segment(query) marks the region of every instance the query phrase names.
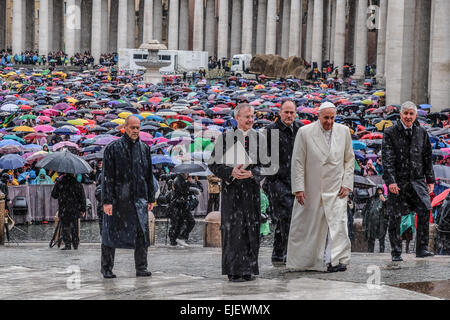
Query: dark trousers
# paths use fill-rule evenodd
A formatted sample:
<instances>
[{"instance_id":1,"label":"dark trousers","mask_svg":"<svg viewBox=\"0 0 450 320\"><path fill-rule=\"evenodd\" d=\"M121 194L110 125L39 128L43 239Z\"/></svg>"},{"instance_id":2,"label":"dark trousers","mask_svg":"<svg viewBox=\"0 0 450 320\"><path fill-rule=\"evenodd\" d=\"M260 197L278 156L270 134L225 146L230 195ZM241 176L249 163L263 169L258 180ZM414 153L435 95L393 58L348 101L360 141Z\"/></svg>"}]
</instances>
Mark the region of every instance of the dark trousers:
<instances>
[{"instance_id":1,"label":"dark trousers","mask_svg":"<svg viewBox=\"0 0 450 320\"><path fill-rule=\"evenodd\" d=\"M275 219L275 226L274 239L272 257L272 261L281 261L286 262L287 249L289 234L291 219L291 215L286 217L280 217Z\"/></svg>"},{"instance_id":2,"label":"dark trousers","mask_svg":"<svg viewBox=\"0 0 450 320\"><path fill-rule=\"evenodd\" d=\"M376 239L369 238L368 241L368 252L372 252L372 254L375 250L374 251L375 245L375 241ZM383 237L379 239L380 253L383 253L385 249L385 237Z\"/></svg>"},{"instance_id":3,"label":"dark trousers","mask_svg":"<svg viewBox=\"0 0 450 320\"><path fill-rule=\"evenodd\" d=\"M78 230L78 218L76 217L61 217L62 235L65 246L68 247L72 245L76 248L77 248L79 243Z\"/></svg>"},{"instance_id":4,"label":"dark trousers","mask_svg":"<svg viewBox=\"0 0 450 320\"><path fill-rule=\"evenodd\" d=\"M207 213L209 213L213 211L217 211L219 210L220 194L218 193L216 194L209 194L208 204L207 209Z\"/></svg>"},{"instance_id":5,"label":"dark trousers","mask_svg":"<svg viewBox=\"0 0 450 320\"><path fill-rule=\"evenodd\" d=\"M146 271L148 266L147 259L148 248L145 245L145 240L144 235L141 229L140 225L138 225L136 235L136 244L134 252L135 264L136 271ZM103 275L107 271L112 271L114 264L115 252L115 248L106 246L102 244L101 249L101 271Z\"/></svg>"},{"instance_id":6,"label":"dark trousers","mask_svg":"<svg viewBox=\"0 0 450 320\"><path fill-rule=\"evenodd\" d=\"M169 238L172 244L176 243L176 239L182 239L187 240L189 237L190 232L191 232L195 225L195 221L193 216L191 212L186 208L176 208L170 217L170 221Z\"/></svg>"},{"instance_id":7,"label":"dark trousers","mask_svg":"<svg viewBox=\"0 0 450 320\"><path fill-rule=\"evenodd\" d=\"M429 222L430 212L420 200L418 196L412 187L408 184L404 189L400 197L393 196L396 201L402 201L409 206L410 212L415 212L417 215L417 223L416 246L416 252L428 249L429 235ZM400 256L402 252L402 243L400 234L401 214L391 211L395 210L395 206L390 208L389 219L389 225L388 229L390 242L392 251L391 252L391 256Z\"/></svg>"}]
</instances>

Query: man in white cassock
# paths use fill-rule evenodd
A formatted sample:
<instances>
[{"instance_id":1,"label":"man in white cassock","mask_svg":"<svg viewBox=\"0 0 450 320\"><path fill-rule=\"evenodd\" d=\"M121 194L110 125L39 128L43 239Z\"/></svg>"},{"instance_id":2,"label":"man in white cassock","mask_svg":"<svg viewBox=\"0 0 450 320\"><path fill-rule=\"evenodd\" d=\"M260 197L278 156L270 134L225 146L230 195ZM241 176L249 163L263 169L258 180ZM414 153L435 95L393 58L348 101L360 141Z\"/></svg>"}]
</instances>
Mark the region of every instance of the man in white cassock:
<instances>
[{"instance_id":1,"label":"man in white cassock","mask_svg":"<svg viewBox=\"0 0 450 320\"><path fill-rule=\"evenodd\" d=\"M351 245L348 235L347 218L347 199L349 192L353 190L354 174L354 156L351 135L348 127L334 122L336 114L336 107L331 102L324 102L319 109L319 121L301 128L297 133L293 151L291 175L292 183L292 191L296 198L294 203L290 228L287 252L287 268L299 270L309 270L335 272L340 271L345 271L350 261Z\"/></svg>"}]
</instances>

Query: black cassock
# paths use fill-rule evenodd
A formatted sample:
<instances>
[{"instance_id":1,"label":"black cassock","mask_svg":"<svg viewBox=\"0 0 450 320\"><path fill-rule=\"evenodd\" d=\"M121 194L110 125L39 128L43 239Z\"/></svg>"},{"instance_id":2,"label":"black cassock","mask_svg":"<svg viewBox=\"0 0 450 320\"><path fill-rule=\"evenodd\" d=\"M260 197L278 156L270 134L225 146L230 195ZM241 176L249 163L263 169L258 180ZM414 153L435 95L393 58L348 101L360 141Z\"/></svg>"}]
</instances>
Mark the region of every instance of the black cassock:
<instances>
[{"instance_id":1,"label":"black cassock","mask_svg":"<svg viewBox=\"0 0 450 320\"><path fill-rule=\"evenodd\" d=\"M236 130L236 136L231 140L235 142L239 139L252 160L257 163L251 164L245 169L252 171L254 177L240 180L232 178L233 167L220 163L218 152L215 149L211 157L216 161L208 167L218 177L222 179L221 204L222 258L222 275L259 275L258 258L260 239L260 196L261 166L255 150L249 150L249 136L254 134L255 140L257 135L255 130L251 129L249 134L245 139L241 130L237 129L223 133L223 155L231 145L226 143L227 136L233 136ZM221 135L216 141L222 139Z\"/></svg>"}]
</instances>

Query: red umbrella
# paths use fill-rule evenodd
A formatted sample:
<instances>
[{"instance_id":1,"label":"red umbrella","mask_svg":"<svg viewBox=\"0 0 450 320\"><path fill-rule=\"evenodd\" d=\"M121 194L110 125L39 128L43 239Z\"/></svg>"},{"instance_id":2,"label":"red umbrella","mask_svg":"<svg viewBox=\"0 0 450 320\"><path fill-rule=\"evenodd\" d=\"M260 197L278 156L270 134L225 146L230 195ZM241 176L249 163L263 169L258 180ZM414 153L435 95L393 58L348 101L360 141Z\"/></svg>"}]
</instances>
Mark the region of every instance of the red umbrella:
<instances>
[{"instance_id":1,"label":"red umbrella","mask_svg":"<svg viewBox=\"0 0 450 320\"><path fill-rule=\"evenodd\" d=\"M19 108L22 110L27 110L27 111L32 109L32 107L27 105L23 105Z\"/></svg>"},{"instance_id":2,"label":"red umbrella","mask_svg":"<svg viewBox=\"0 0 450 320\"><path fill-rule=\"evenodd\" d=\"M450 191L450 189L446 189L446 190L434 198L431 204L433 208L434 207L438 205L444 200Z\"/></svg>"},{"instance_id":3,"label":"red umbrella","mask_svg":"<svg viewBox=\"0 0 450 320\"><path fill-rule=\"evenodd\" d=\"M311 124L311 121L306 119L303 119L299 121L301 122L305 125Z\"/></svg>"},{"instance_id":4,"label":"red umbrella","mask_svg":"<svg viewBox=\"0 0 450 320\"><path fill-rule=\"evenodd\" d=\"M363 136L360 138L361 140L368 139L372 140L379 139L383 139L383 135L380 133L370 133L372 134L367 134Z\"/></svg>"},{"instance_id":5,"label":"red umbrella","mask_svg":"<svg viewBox=\"0 0 450 320\"><path fill-rule=\"evenodd\" d=\"M316 114L317 112L315 109L311 108L305 108L301 110L301 112L306 113L311 113Z\"/></svg>"},{"instance_id":6,"label":"red umbrella","mask_svg":"<svg viewBox=\"0 0 450 320\"><path fill-rule=\"evenodd\" d=\"M222 125L225 121L224 119L219 118L215 118L214 120L213 118L213 122L218 125Z\"/></svg>"}]
</instances>

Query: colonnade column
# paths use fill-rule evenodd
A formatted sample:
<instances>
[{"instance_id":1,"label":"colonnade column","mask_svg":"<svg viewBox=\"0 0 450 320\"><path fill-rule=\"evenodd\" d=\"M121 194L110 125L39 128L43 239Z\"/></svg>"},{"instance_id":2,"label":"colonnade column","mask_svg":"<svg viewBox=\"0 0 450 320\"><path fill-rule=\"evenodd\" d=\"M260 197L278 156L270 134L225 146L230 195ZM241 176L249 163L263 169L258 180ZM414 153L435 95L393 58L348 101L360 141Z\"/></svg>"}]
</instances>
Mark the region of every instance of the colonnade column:
<instances>
[{"instance_id":1,"label":"colonnade column","mask_svg":"<svg viewBox=\"0 0 450 320\"><path fill-rule=\"evenodd\" d=\"M334 42L334 67L338 69L339 75L342 76L343 74L343 69L345 61L345 50L346 18L346 0L336 0L336 4L335 17L336 15Z\"/></svg>"},{"instance_id":2,"label":"colonnade column","mask_svg":"<svg viewBox=\"0 0 450 320\"><path fill-rule=\"evenodd\" d=\"M253 1L247 1L243 0L243 4L242 17L243 15L242 24L242 40L241 49L242 53L247 54L251 54L252 52L253 27Z\"/></svg>"},{"instance_id":3,"label":"colonnade column","mask_svg":"<svg viewBox=\"0 0 450 320\"><path fill-rule=\"evenodd\" d=\"M40 4L39 13L40 11L39 20L39 55L46 55L52 50L53 44L53 0L40 0Z\"/></svg>"},{"instance_id":4,"label":"colonnade column","mask_svg":"<svg viewBox=\"0 0 450 320\"><path fill-rule=\"evenodd\" d=\"M291 9L290 11L291 4L291 0L283 0L282 14L281 19L282 19L281 38L281 56L285 59L289 57L289 47L290 35L292 31L290 28L290 23Z\"/></svg>"},{"instance_id":5,"label":"colonnade column","mask_svg":"<svg viewBox=\"0 0 450 320\"><path fill-rule=\"evenodd\" d=\"M219 10L218 31L217 54L217 59L221 59L224 57L228 57L228 27L229 29L228 20L228 8L229 10L228 0L219 0Z\"/></svg>"},{"instance_id":6,"label":"colonnade column","mask_svg":"<svg viewBox=\"0 0 450 320\"><path fill-rule=\"evenodd\" d=\"M152 40L154 39L153 34L153 7L154 5L153 0L145 0L144 4L144 8L143 35L143 43L147 43Z\"/></svg>"},{"instance_id":7,"label":"colonnade column","mask_svg":"<svg viewBox=\"0 0 450 320\"><path fill-rule=\"evenodd\" d=\"M308 0L307 19L306 41L305 48L305 60L312 65L312 46L313 28L314 4L314 0Z\"/></svg>"},{"instance_id":8,"label":"colonnade column","mask_svg":"<svg viewBox=\"0 0 450 320\"><path fill-rule=\"evenodd\" d=\"M276 32L277 16L277 0L267 0L267 11L266 34L266 47L265 54L276 54L276 42L277 36Z\"/></svg>"},{"instance_id":9,"label":"colonnade column","mask_svg":"<svg viewBox=\"0 0 450 320\"><path fill-rule=\"evenodd\" d=\"M358 0L357 15L356 20L355 43L354 51L355 53L355 70L354 79L364 79L365 75L365 69L367 64L368 56L368 50L367 45L368 43L367 38L368 34L367 19L367 12L368 4L367 0Z\"/></svg>"},{"instance_id":10,"label":"colonnade column","mask_svg":"<svg viewBox=\"0 0 450 320\"><path fill-rule=\"evenodd\" d=\"M178 46L178 50L189 50L189 0L180 0L179 9L179 23ZM194 12L194 49L195 51L195 37L196 37L195 33L196 29L195 24L196 24L195 11ZM198 0L195 0L195 7L196 9ZM203 22L201 23L203 26ZM203 17L202 20L203 21Z\"/></svg>"},{"instance_id":11,"label":"colonnade column","mask_svg":"<svg viewBox=\"0 0 450 320\"><path fill-rule=\"evenodd\" d=\"M67 55L70 57L74 56L76 53L80 51L80 47L81 19L81 0L67 0L66 4L65 31L65 46Z\"/></svg>"},{"instance_id":12,"label":"colonnade column","mask_svg":"<svg viewBox=\"0 0 450 320\"><path fill-rule=\"evenodd\" d=\"M377 63L376 61L377 68L377 72L376 76L380 81L384 81L385 71L385 67L386 45L386 33L387 25L386 27L387 19L387 0L380 0L379 22L378 26L379 26L377 38Z\"/></svg>"},{"instance_id":13,"label":"colonnade column","mask_svg":"<svg viewBox=\"0 0 450 320\"><path fill-rule=\"evenodd\" d=\"M231 28L230 51L230 59L233 55L241 53L241 47L242 25L242 9L241 0L232 0L232 11Z\"/></svg>"},{"instance_id":14,"label":"colonnade column","mask_svg":"<svg viewBox=\"0 0 450 320\"><path fill-rule=\"evenodd\" d=\"M99 61L101 54L106 53L108 49L108 0L97 0L92 2L92 40L91 47L92 55L94 59L95 63L99 63Z\"/></svg>"},{"instance_id":15,"label":"colonnade column","mask_svg":"<svg viewBox=\"0 0 450 320\"><path fill-rule=\"evenodd\" d=\"M169 3L169 11L168 34L168 49L171 50L178 50L178 41L179 19L179 0L170 0Z\"/></svg>"},{"instance_id":16,"label":"colonnade column","mask_svg":"<svg viewBox=\"0 0 450 320\"><path fill-rule=\"evenodd\" d=\"M204 47L204 1L202 0L195 0L194 15L193 39L193 50L196 51L203 51Z\"/></svg>"},{"instance_id":17,"label":"colonnade column","mask_svg":"<svg viewBox=\"0 0 450 320\"><path fill-rule=\"evenodd\" d=\"M289 43L289 47L288 56L297 56L301 57L302 47L302 0L291 0L290 13L290 26Z\"/></svg>"},{"instance_id":18,"label":"colonnade column","mask_svg":"<svg viewBox=\"0 0 450 320\"><path fill-rule=\"evenodd\" d=\"M205 51L208 51L208 55L210 56L214 56L215 54L216 31L215 14L215 0L207 0L206 9L206 19L205 25L206 23L205 34Z\"/></svg>"},{"instance_id":19,"label":"colonnade column","mask_svg":"<svg viewBox=\"0 0 450 320\"><path fill-rule=\"evenodd\" d=\"M322 52L323 40L323 15L324 11L323 0L314 0L313 28L312 31L312 50L311 63L316 62L320 72L321 72L322 60L323 50Z\"/></svg>"},{"instance_id":20,"label":"colonnade column","mask_svg":"<svg viewBox=\"0 0 450 320\"><path fill-rule=\"evenodd\" d=\"M161 43L162 41L162 19L163 13L162 4L162 0L154 0L153 3L154 4L153 9L153 38Z\"/></svg>"},{"instance_id":21,"label":"colonnade column","mask_svg":"<svg viewBox=\"0 0 450 320\"><path fill-rule=\"evenodd\" d=\"M259 54L264 54L266 50L266 34L267 12L267 0L258 0L257 22L256 41L256 53Z\"/></svg>"}]
</instances>

